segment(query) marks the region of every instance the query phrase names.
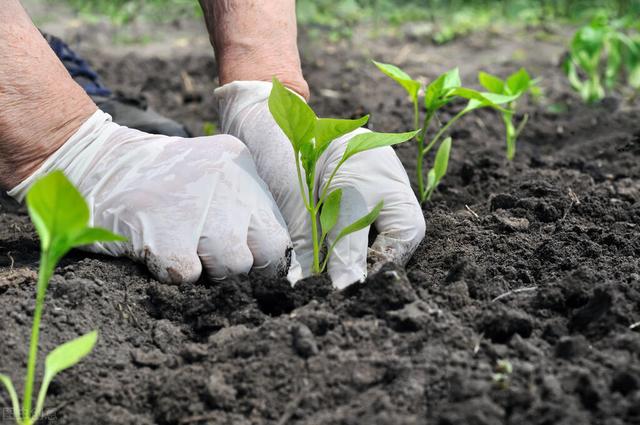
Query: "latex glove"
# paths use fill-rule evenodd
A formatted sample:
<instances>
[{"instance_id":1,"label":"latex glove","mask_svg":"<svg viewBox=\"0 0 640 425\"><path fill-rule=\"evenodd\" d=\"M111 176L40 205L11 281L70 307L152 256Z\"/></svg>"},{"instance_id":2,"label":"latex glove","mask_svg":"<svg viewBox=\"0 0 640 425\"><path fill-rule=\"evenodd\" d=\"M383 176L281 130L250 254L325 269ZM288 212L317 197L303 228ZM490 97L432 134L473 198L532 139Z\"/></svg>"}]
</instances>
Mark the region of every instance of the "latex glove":
<instances>
[{"instance_id":1,"label":"latex glove","mask_svg":"<svg viewBox=\"0 0 640 425\"><path fill-rule=\"evenodd\" d=\"M246 146L232 136L219 136L188 139L147 134L112 123L109 114L97 111L38 171L8 193L22 202L28 189L38 178L55 169L61 169L86 198L91 212L91 225L102 227L128 238L127 242L96 244L87 248L91 251L116 256L127 256L145 264L160 281L168 283L194 282L199 278L204 267L211 278L220 279L252 269L267 275L286 274L291 254L291 242L284 222L265 184L259 177Z\"/></svg>"},{"instance_id":2,"label":"latex glove","mask_svg":"<svg viewBox=\"0 0 640 425\"><path fill-rule=\"evenodd\" d=\"M389 261L405 265L425 235L425 223L421 208L412 190L405 170L392 148L388 147L360 153L351 158L342 166L333 180L331 190L343 188L342 207L338 224L328 237L328 244L332 242L342 228L367 214L380 200L384 200L384 207L375 224L379 234L370 250L374 270ZM243 81L228 84L216 90L215 95L220 110L222 131L237 137L247 145L255 161L259 173L269 187L287 223L301 269L292 272L305 276L310 275L312 259L311 223L301 197L291 144L274 120L268 109L268 99L272 86L269 82ZM367 254L369 229L364 229L345 238L338 243L328 265L328 270L335 287L341 289L357 281L363 280L367 274ZM342 156L348 142L354 135L368 130L360 129L333 142L321 157L316 170L316 182L323 186Z\"/></svg>"}]
</instances>

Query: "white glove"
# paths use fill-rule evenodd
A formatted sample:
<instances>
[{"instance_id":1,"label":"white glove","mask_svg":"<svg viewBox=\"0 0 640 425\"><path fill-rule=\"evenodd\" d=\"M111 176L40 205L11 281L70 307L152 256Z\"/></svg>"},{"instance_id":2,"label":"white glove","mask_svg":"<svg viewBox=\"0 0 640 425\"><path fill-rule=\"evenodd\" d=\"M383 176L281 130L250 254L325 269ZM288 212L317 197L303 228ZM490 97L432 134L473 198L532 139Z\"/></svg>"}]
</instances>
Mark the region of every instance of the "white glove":
<instances>
[{"instance_id":1,"label":"white glove","mask_svg":"<svg viewBox=\"0 0 640 425\"><path fill-rule=\"evenodd\" d=\"M61 169L86 198L91 214L91 225L105 228L127 238L126 242L99 244L88 247L90 251L117 256L127 256L145 264L160 281L168 283L194 282L199 278L204 267L211 278L218 279L253 270L267 275L286 274L291 256L291 242L284 222L265 184L259 177L246 146L232 136L219 136L188 139L147 134L112 123L109 114L97 111L38 171L8 193L22 202L29 187L40 177L55 169Z\"/></svg>"},{"instance_id":2,"label":"white glove","mask_svg":"<svg viewBox=\"0 0 640 425\"><path fill-rule=\"evenodd\" d=\"M331 190L343 188L342 207L338 224L329 235L327 243L331 244L342 228L367 214L379 201L384 200L384 207L375 224L379 234L371 248L373 269L379 268L383 263L391 261L405 265L425 235L425 223L421 208L411 188L407 174L392 148L386 147L361 153L349 159L340 169L332 182ZM302 275L310 275L312 260L311 222L300 194L292 146L271 115L268 106L268 99L272 86L271 82L243 81L228 84L216 90L215 95L220 110L222 131L237 137L247 145L255 161L259 173L269 187L287 223ZM328 270L335 287L341 289L365 278L367 274L367 253L369 228L346 237L338 243L328 265ZM321 157L316 170L316 182L322 187L342 156L348 142L355 135L369 130L360 129L333 142Z\"/></svg>"}]
</instances>

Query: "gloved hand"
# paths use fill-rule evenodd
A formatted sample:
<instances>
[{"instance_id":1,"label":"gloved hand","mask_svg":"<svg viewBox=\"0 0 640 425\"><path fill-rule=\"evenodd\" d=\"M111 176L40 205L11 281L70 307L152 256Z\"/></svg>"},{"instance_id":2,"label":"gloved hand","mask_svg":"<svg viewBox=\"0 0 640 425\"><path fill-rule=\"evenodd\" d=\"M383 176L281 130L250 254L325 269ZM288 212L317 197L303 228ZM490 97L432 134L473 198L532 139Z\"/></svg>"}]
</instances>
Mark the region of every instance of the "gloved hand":
<instances>
[{"instance_id":1,"label":"gloved hand","mask_svg":"<svg viewBox=\"0 0 640 425\"><path fill-rule=\"evenodd\" d=\"M91 212L91 225L102 227L128 238L126 242L99 244L88 247L90 251L117 256L127 256L145 264L160 281L168 283L193 282L201 276L203 265L210 278L217 279L253 270L266 275L286 275L291 255L291 242L284 222L265 184L259 177L247 148L233 136L219 136L188 139L147 134L112 123L109 114L97 111L77 132L32 175L8 193L21 202L30 187L38 178L55 169L61 169L86 198Z\"/></svg>"},{"instance_id":2,"label":"gloved hand","mask_svg":"<svg viewBox=\"0 0 640 425\"><path fill-rule=\"evenodd\" d=\"M313 254L310 221L300 194L293 150L289 141L273 119L268 108L268 98L272 87L271 83L252 81L232 82L217 89L215 93L221 116L221 131L236 136L247 145L255 161L259 174L267 184L287 223L301 270L291 270L290 279L310 274ZM338 223L327 239L330 245L342 228L367 214L380 200L384 200L384 207L375 224L379 234L370 250L374 270L390 260L405 265L425 235L425 223L422 211L412 190L406 172L392 148L388 147L360 153L349 159L340 169L332 182L331 190L343 188L342 207ZM328 265L328 270L335 287L341 289L357 281L363 280L367 274L368 228L346 237L338 243ZM321 157L316 170L316 182L322 187L341 158L349 140L355 135L369 130L360 129L334 141Z\"/></svg>"}]
</instances>

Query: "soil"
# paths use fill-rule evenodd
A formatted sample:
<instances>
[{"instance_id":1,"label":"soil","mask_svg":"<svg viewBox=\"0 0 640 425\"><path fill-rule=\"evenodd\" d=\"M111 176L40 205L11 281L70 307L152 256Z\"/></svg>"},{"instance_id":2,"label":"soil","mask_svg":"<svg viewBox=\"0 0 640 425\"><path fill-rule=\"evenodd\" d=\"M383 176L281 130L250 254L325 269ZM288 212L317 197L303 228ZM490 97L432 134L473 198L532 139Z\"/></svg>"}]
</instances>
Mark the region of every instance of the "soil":
<instances>
[{"instance_id":1,"label":"soil","mask_svg":"<svg viewBox=\"0 0 640 425\"><path fill-rule=\"evenodd\" d=\"M49 424L377 424L498 425L640 424L640 328L632 325L640 321L640 108L632 102L613 97L594 107L584 106L570 90L558 67L566 33L565 29L484 31L442 46L433 46L408 31L372 38L365 29L352 40L332 45L308 39L304 44L305 71L313 90L313 105L321 115L345 117L371 113L373 129L395 131L408 129L411 111L404 95L366 62L370 57L400 64L414 75L429 78L457 63L468 82L479 69L503 74L524 65L541 78L547 98L521 106L531 116L512 164L505 160L502 123L494 113L484 110L463 120L452 133L455 143L448 177L424 211L428 226L425 240L406 269L390 265L363 283L335 293L326 278L311 278L291 289L285 280L257 281L241 276L224 282L169 286L155 282L143 268L129 261L74 252L62 262L52 282L43 323L41 353L88 330L100 329L100 340L92 356L55 379L48 398ZM119 52L96 45L84 50L109 85L132 96L144 95L153 108L184 123L197 135L206 121L217 121L211 93L215 84L214 59L206 52L182 51L172 60ZM3 198L0 204L0 331L0 368L20 384L24 372L38 260L38 241L24 209ZM410 175L414 172L415 147L407 144L397 150ZM445 122L462 106L453 104L439 118ZM0 392L0 406L9 406L5 392Z\"/></svg>"}]
</instances>

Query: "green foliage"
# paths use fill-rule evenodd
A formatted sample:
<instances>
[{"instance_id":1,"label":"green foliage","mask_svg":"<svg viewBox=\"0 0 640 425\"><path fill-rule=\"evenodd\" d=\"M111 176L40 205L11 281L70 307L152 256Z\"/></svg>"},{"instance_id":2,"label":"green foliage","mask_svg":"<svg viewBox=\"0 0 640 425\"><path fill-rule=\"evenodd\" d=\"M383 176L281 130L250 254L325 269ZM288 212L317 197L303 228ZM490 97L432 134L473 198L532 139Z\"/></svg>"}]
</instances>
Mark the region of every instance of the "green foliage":
<instances>
[{"instance_id":1,"label":"green foliage","mask_svg":"<svg viewBox=\"0 0 640 425\"><path fill-rule=\"evenodd\" d=\"M427 185L426 190L428 199L431 195L446 174L448 167L450 153L452 141L451 137L444 140L438 149L435 159L433 168L427 173Z\"/></svg>"},{"instance_id":2,"label":"green foliage","mask_svg":"<svg viewBox=\"0 0 640 425\"><path fill-rule=\"evenodd\" d=\"M347 235L362 229L371 224L377 217L382 207L382 202L365 216L343 229L337 236L332 245L328 247L324 262L320 263L320 251L328 234L335 226L338 220L342 195L340 188L329 193L333 179L340 168L347 160L358 153L377 148L405 142L416 135L417 131L399 134L391 134L368 132L354 136L348 143L343 155L322 188L316 193L315 169L317 161L334 140L359 128L368 122L368 116L355 120L348 120L319 118L302 98L285 88L275 77L268 103L271 114L290 142L293 148L301 195L311 219L314 261L312 267L312 273L319 274L325 269L336 243ZM318 215L320 215L321 234L318 236ZM303 179L301 167L305 170L305 178Z\"/></svg>"},{"instance_id":3,"label":"green foliage","mask_svg":"<svg viewBox=\"0 0 640 425\"><path fill-rule=\"evenodd\" d=\"M502 359L497 361L494 372L492 375L492 380L495 385L499 388L505 390L509 387L510 382L513 371L513 367L510 361L505 359Z\"/></svg>"},{"instance_id":4,"label":"green foliage","mask_svg":"<svg viewBox=\"0 0 640 425\"><path fill-rule=\"evenodd\" d=\"M394 80L406 90L413 102L417 102L419 92L421 88L421 83L412 79L409 75L394 65L381 63L374 61L372 62L386 75Z\"/></svg>"},{"instance_id":5,"label":"green foliage","mask_svg":"<svg viewBox=\"0 0 640 425\"><path fill-rule=\"evenodd\" d=\"M521 95L508 92L497 93L493 92L482 92L462 86L459 70L457 68L446 72L439 76L423 88L420 82L411 78L408 74L393 65L374 62L381 71L399 84L409 95L413 104L414 128L420 128L420 116L419 93L424 91L424 108L426 112L421 130L417 133L415 138L418 146L416 172L419 200L423 203L430 199L434 191L445 176L448 164L452 140L448 138L438 145L445 133L461 118L468 113L477 109L488 107L496 109L504 113L511 112L501 106L515 101ZM467 100L466 106L436 132L430 140L426 138L431 124L440 109L458 99ZM433 168L427 173L426 182L423 173L424 157L437 145L439 146L437 152ZM514 80L514 84L519 83Z\"/></svg>"},{"instance_id":6,"label":"green foliage","mask_svg":"<svg viewBox=\"0 0 640 425\"><path fill-rule=\"evenodd\" d=\"M638 23L624 19L618 20L611 20L605 15L599 15L587 25L578 29L572 39L569 49L569 55L562 66L574 90L578 92L585 102L594 103L603 99L608 91L627 86L636 91L640 90L640 35L637 28L631 28Z\"/></svg>"},{"instance_id":7,"label":"green foliage","mask_svg":"<svg viewBox=\"0 0 640 425\"><path fill-rule=\"evenodd\" d=\"M27 194L27 204L30 216L39 235L41 247L40 266L36 295L36 304L32 329L22 410L12 382L6 375L0 375L0 380L9 393L14 410L16 422L22 425L30 425L35 423L42 413L48 386L57 374L76 364L90 353L97 340L97 333L93 332L58 347L47 356L45 364L45 373L38 397L36 409L32 412L32 397L38 348L40 324L48 284L59 260L74 247L100 242L117 242L125 239L106 230L87 226L90 219L90 212L86 203L82 196L60 171L55 171L36 182Z\"/></svg>"},{"instance_id":8,"label":"green foliage","mask_svg":"<svg viewBox=\"0 0 640 425\"><path fill-rule=\"evenodd\" d=\"M351 36L354 24L364 21L369 22L397 24L412 21L428 21L431 25L431 39L437 43L444 43L482 28L504 23L524 23L528 25L546 23L552 20L580 21L600 11L612 16L624 16L637 17L640 13L640 0L543 0L334 0L297 0L298 21L310 31L327 33L333 40ZM101 16L107 16L114 22L121 25L140 18L156 21L167 21L183 16L201 17L202 13L196 1L187 0L46 0L51 3L68 3L86 18L96 20Z\"/></svg>"},{"instance_id":9,"label":"green foliage","mask_svg":"<svg viewBox=\"0 0 640 425\"><path fill-rule=\"evenodd\" d=\"M514 124L514 116L517 110L517 99L536 88L537 81L532 79L527 71L523 67L521 69L503 80L496 76L481 71L478 76L479 83L487 90L497 95L507 96L513 98L508 103L508 109L500 111L506 130L507 158L512 161L515 156L516 150L516 143L519 136L524 129L528 121L528 115L525 115L518 125Z\"/></svg>"},{"instance_id":10,"label":"green foliage","mask_svg":"<svg viewBox=\"0 0 640 425\"><path fill-rule=\"evenodd\" d=\"M207 136L212 136L218 133L218 127L215 123L207 121L203 124L203 128L202 130L204 135Z\"/></svg>"}]
</instances>

